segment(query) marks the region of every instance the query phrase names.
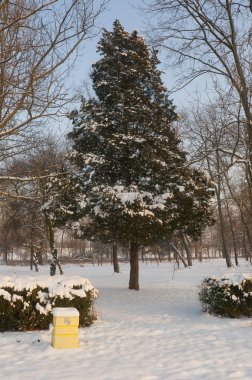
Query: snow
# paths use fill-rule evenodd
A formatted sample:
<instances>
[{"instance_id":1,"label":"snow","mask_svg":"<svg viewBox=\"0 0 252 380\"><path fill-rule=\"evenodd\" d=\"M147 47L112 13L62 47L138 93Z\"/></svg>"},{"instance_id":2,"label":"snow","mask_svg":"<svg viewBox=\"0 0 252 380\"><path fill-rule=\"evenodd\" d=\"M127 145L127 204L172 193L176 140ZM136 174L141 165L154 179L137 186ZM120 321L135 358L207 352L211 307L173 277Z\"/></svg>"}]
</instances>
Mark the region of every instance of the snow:
<instances>
[{"instance_id":1,"label":"snow","mask_svg":"<svg viewBox=\"0 0 252 380\"><path fill-rule=\"evenodd\" d=\"M68 308L58 307L56 308L54 308L52 312L54 317L73 317L78 317L79 315L78 309L69 307Z\"/></svg>"},{"instance_id":2,"label":"snow","mask_svg":"<svg viewBox=\"0 0 252 380\"><path fill-rule=\"evenodd\" d=\"M102 218L106 218L108 215L108 213L101 211L101 209L100 205L96 205L95 207L94 205L94 214L97 215L98 215Z\"/></svg>"},{"instance_id":3,"label":"snow","mask_svg":"<svg viewBox=\"0 0 252 380\"><path fill-rule=\"evenodd\" d=\"M119 185L115 185L113 188L107 187L107 193L114 193L117 199L123 204L134 204L135 202L139 202L142 209L141 211L135 212L126 208L125 207L124 212L129 213L133 215L136 214L144 216L155 216L155 214L150 210L155 209L165 210L165 206L166 200L173 197L173 193L169 192L155 196L154 197L152 193L144 191L140 191L136 186L131 186L130 192L123 186ZM94 211L95 215L99 215L103 217L104 213L101 212L99 205L94 207ZM147 198L149 202L152 202L152 204L145 203Z\"/></svg>"},{"instance_id":4,"label":"snow","mask_svg":"<svg viewBox=\"0 0 252 380\"><path fill-rule=\"evenodd\" d=\"M4 299L8 301L11 301L11 297L10 293L9 293L3 289L0 289L0 296L3 296Z\"/></svg>"},{"instance_id":5,"label":"snow","mask_svg":"<svg viewBox=\"0 0 252 380\"><path fill-rule=\"evenodd\" d=\"M16 268L12 276L2 276L0 271L0 287L9 287L15 290L20 291L26 289L32 291L38 286L44 287L48 287L50 297L55 297L57 296L61 298L65 297L66 298L72 299L72 295L75 294L85 298L86 294L86 291L93 290L94 288L94 295L98 295L97 291L90 282L90 281L82 276L72 275L70 279L63 276L58 275L53 277L49 276L45 273L38 273L35 277L33 272L28 272L29 276L26 272L21 272L22 275L17 276L16 270L21 268ZM3 295L5 299L10 300L11 295L6 291L0 288L0 295ZM42 292L38 293L40 301L44 302L46 298L46 294ZM73 289L74 286L81 286L81 289ZM15 294L15 300L19 297Z\"/></svg>"},{"instance_id":6,"label":"snow","mask_svg":"<svg viewBox=\"0 0 252 380\"><path fill-rule=\"evenodd\" d=\"M99 291L99 296L96 302L96 311L100 319L89 328L79 329L80 348L71 350L58 350L51 347L51 331L18 333L9 332L1 334L0 347L1 363L0 376L1 380L51 380L80 380L84 379L95 380L200 380L225 380L229 379L242 380L252 379L252 320L248 318L234 319L219 318L202 313L200 304L197 297L198 286L205 277L210 276L239 278L243 274L251 274L252 267L244 261L239 268L226 269L224 260L212 260L202 263L194 263L193 268L182 268L174 270L174 264L167 263L140 264L140 292L128 291L129 264L121 264L121 274L113 274L111 265L96 266L88 265L81 267L77 265L68 265L64 267L65 272L64 279L69 283L77 276L88 278ZM15 276L30 284L35 280L30 277L44 277L49 271L48 267L41 268L42 273L35 274L23 267L15 268L0 266L0 276L8 276L12 278L15 270Z\"/></svg>"},{"instance_id":7,"label":"snow","mask_svg":"<svg viewBox=\"0 0 252 380\"><path fill-rule=\"evenodd\" d=\"M50 310L51 312L51 305L49 304L46 305L46 307L44 307L38 303L35 306L35 307L39 312L41 314L47 315Z\"/></svg>"},{"instance_id":8,"label":"snow","mask_svg":"<svg viewBox=\"0 0 252 380\"><path fill-rule=\"evenodd\" d=\"M87 153L89 154L84 155L84 163L87 165L91 163L103 163L106 161L100 156L96 155L92 153Z\"/></svg>"}]
</instances>

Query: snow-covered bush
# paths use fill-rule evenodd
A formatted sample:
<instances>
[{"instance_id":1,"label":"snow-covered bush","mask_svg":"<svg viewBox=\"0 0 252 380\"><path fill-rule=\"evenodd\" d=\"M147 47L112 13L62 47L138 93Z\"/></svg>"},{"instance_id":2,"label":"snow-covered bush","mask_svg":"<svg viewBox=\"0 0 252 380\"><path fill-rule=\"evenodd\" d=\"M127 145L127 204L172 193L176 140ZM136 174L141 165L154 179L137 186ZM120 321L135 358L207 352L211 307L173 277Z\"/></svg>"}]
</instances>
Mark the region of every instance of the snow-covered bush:
<instances>
[{"instance_id":1,"label":"snow-covered bush","mask_svg":"<svg viewBox=\"0 0 252 380\"><path fill-rule=\"evenodd\" d=\"M199 298L202 304L204 311L212 314L225 317L238 318L241 316L252 316L252 276L240 275L239 278L220 278L210 277L205 279L200 286Z\"/></svg>"},{"instance_id":2,"label":"snow-covered bush","mask_svg":"<svg viewBox=\"0 0 252 380\"><path fill-rule=\"evenodd\" d=\"M38 329L48 329L49 325L52 321L52 309L55 307L74 307L80 312L80 326L89 326L95 318L93 310L93 305L98 293L98 292L87 279L76 277L72 280L60 280L55 277L55 282L51 282L49 286L45 286L44 281L31 282L26 284L10 277L5 277L0 284L0 331L22 331Z\"/></svg>"}]
</instances>

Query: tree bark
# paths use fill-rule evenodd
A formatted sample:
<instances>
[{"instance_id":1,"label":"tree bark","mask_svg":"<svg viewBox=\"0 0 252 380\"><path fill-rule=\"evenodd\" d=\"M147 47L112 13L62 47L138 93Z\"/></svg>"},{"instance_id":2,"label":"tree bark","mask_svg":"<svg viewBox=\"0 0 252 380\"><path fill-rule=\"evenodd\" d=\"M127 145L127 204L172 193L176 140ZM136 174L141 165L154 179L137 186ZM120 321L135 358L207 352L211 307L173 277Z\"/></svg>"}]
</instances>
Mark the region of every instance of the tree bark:
<instances>
[{"instance_id":1,"label":"tree bark","mask_svg":"<svg viewBox=\"0 0 252 380\"><path fill-rule=\"evenodd\" d=\"M226 261L226 264L228 268L232 267L232 263L230 257L227 247L225 235L225 224L223 215L221 202L220 191L216 190L217 199L217 203L219 218L220 227L220 231L222 243L222 253Z\"/></svg>"},{"instance_id":2,"label":"tree bark","mask_svg":"<svg viewBox=\"0 0 252 380\"><path fill-rule=\"evenodd\" d=\"M239 266L238 260L238 256L236 240L235 232L234 230L232 218L230 210L229 203L227 200L227 198L225 192L225 186L223 186L223 187L225 198L226 207L229 220L229 224L232 237L234 250L235 260L236 267L237 266Z\"/></svg>"},{"instance_id":3,"label":"tree bark","mask_svg":"<svg viewBox=\"0 0 252 380\"><path fill-rule=\"evenodd\" d=\"M46 220L47 227L48 231L48 238L51 251L51 255L52 257L50 267L50 275L53 276L56 274L56 267L58 266L60 273L60 275L63 275L63 271L58 259L57 250L55 247L54 236L54 229L49 220Z\"/></svg>"},{"instance_id":4,"label":"tree bark","mask_svg":"<svg viewBox=\"0 0 252 380\"><path fill-rule=\"evenodd\" d=\"M38 271L38 262L36 254L34 247L33 242L31 242L30 249L30 269L33 270L33 264L37 273Z\"/></svg>"},{"instance_id":5,"label":"tree bark","mask_svg":"<svg viewBox=\"0 0 252 380\"><path fill-rule=\"evenodd\" d=\"M170 245L174 252L176 257L177 258L181 260L185 268L186 266L187 268L187 265L185 261L180 253L173 243L170 243Z\"/></svg>"},{"instance_id":6,"label":"tree bark","mask_svg":"<svg viewBox=\"0 0 252 380\"><path fill-rule=\"evenodd\" d=\"M139 267L138 252L139 246L137 243L133 242L131 242L130 247L130 271L129 288L137 291L139 290Z\"/></svg>"},{"instance_id":7,"label":"tree bark","mask_svg":"<svg viewBox=\"0 0 252 380\"><path fill-rule=\"evenodd\" d=\"M186 238L182 233L181 235L182 240L185 250L186 250L187 260L188 262L188 266L192 266L193 265L192 262L192 253L190 247Z\"/></svg>"},{"instance_id":8,"label":"tree bark","mask_svg":"<svg viewBox=\"0 0 252 380\"><path fill-rule=\"evenodd\" d=\"M220 232L222 243L222 253L226 261L226 264L228 268L232 267L232 264L229 252L228 251L226 240L225 231L225 224L223 214L221 195L222 181L221 171L222 169L220 156L218 150L216 153L216 167L218 175L217 179L217 183L215 187L216 192L217 206L218 211L220 228ZM217 141L215 141L215 145L218 146L218 145ZM216 136L215 139L216 140L218 140Z\"/></svg>"},{"instance_id":9,"label":"tree bark","mask_svg":"<svg viewBox=\"0 0 252 380\"><path fill-rule=\"evenodd\" d=\"M42 248L43 247L40 247L37 252L38 264L38 265L42 266L43 264Z\"/></svg>"},{"instance_id":10,"label":"tree bark","mask_svg":"<svg viewBox=\"0 0 252 380\"><path fill-rule=\"evenodd\" d=\"M4 254L4 259L5 265L8 265L8 251L5 247L4 251L3 256Z\"/></svg>"},{"instance_id":11,"label":"tree bark","mask_svg":"<svg viewBox=\"0 0 252 380\"><path fill-rule=\"evenodd\" d=\"M116 243L113 243L112 252L112 256L113 262L114 272L116 273L120 273L119 263L118 262L118 258L117 254L118 250L117 248L118 248Z\"/></svg>"},{"instance_id":12,"label":"tree bark","mask_svg":"<svg viewBox=\"0 0 252 380\"><path fill-rule=\"evenodd\" d=\"M33 257L34 253L33 246L31 246L30 249L30 270L33 270Z\"/></svg>"}]
</instances>

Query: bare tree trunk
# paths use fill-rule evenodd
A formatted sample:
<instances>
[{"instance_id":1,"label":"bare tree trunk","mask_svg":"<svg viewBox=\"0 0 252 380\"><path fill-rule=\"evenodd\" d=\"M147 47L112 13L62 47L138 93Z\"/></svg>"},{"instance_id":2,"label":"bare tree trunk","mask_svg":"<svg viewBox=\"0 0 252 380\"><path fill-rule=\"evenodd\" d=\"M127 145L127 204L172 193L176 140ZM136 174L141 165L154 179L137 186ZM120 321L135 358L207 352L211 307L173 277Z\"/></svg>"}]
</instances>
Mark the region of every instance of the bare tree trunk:
<instances>
[{"instance_id":1,"label":"bare tree trunk","mask_svg":"<svg viewBox=\"0 0 252 380\"><path fill-rule=\"evenodd\" d=\"M235 194L235 193L229 183L227 176L226 177L226 182L231 195L237 206L239 210L240 214L241 221L244 228L243 243L244 241L244 249L246 260L248 260L248 253L245 235L246 234L249 246L249 253L250 259L251 261L252 241L250 234L250 231L248 227L248 225L244 212L244 206L242 200L238 198ZM251 194L252 188L248 187L249 192L249 196L250 206L252 203L252 198ZM250 209L252 208L245 207L245 209L247 212L250 218L251 218L251 214ZM249 185L249 181L248 177L247 178L247 182ZM247 170L246 177L247 175L248 176L248 172Z\"/></svg>"},{"instance_id":2,"label":"bare tree trunk","mask_svg":"<svg viewBox=\"0 0 252 380\"><path fill-rule=\"evenodd\" d=\"M202 259L202 248L200 248L199 253L199 262L200 262L204 261Z\"/></svg>"},{"instance_id":3,"label":"bare tree trunk","mask_svg":"<svg viewBox=\"0 0 252 380\"><path fill-rule=\"evenodd\" d=\"M118 252L118 248L116 243L113 243L112 252L112 256L113 262L114 272L116 273L120 273L120 270L118 261L118 257L117 252Z\"/></svg>"},{"instance_id":4,"label":"bare tree trunk","mask_svg":"<svg viewBox=\"0 0 252 380\"><path fill-rule=\"evenodd\" d=\"M33 242L31 242L30 249L30 269L33 270L33 264L37 273L38 271L38 261L36 253L34 247Z\"/></svg>"},{"instance_id":5,"label":"bare tree trunk","mask_svg":"<svg viewBox=\"0 0 252 380\"><path fill-rule=\"evenodd\" d=\"M186 251L187 256L188 266L192 266L193 265L192 262L192 253L190 247L186 238L183 234L181 234L181 238L185 249Z\"/></svg>"},{"instance_id":6,"label":"bare tree trunk","mask_svg":"<svg viewBox=\"0 0 252 380\"><path fill-rule=\"evenodd\" d=\"M34 253L33 260L36 272L39 272L38 265L38 258L36 252L36 250Z\"/></svg>"},{"instance_id":7,"label":"bare tree trunk","mask_svg":"<svg viewBox=\"0 0 252 380\"><path fill-rule=\"evenodd\" d=\"M195 242L195 256L199 262L202 262L202 238L201 235L199 240Z\"/></svg>"},{"instance_id":8,"label":"bare tree trunk","mask_svg":"<svg viewBox=\"0 0 252 380\"><path fill-rule=\"evenodd\" d=\"M139 290L139 263L138 256L139 244L135 243L136 242L131 242L130 247L130 271L129 288L137 291Z\"/></svg>"},{"instance_id":9,"label":"bare tree trunk","mask_svg":"<svg viewBox=\"0 0 252 380\"><path fill-rule=\"evenodd\" d=\"M129 247L130 246L126 247L126 262L128 262L129 258Z\"/></svg>"},{"instance_id":10,"label":"bare tree trunk","mask_svg":"<svg viewBox=\"0 0 252 380\"><path fill-rule=\"evenodd\" d=\"M144 262L144 248L142 245L141 252L141 260L143 264Z\"/></svg>"},{"instance_id":11,"label":"bare tree trunk","mask_svg":"<svg viewBox=\"0 0 252 380\"><path fill-rule=\"evenodd\" d=\"M167 252L167 258L168 262L171 262L171 252L170 247L168 247Z\"/></svg>"},{"instance_id":12,"label":"bare tree trunk","mask_svg":"<svg viewBox=\"0 0 252 380\"><path fill-rule=\"evenodd\" d=\"M218 186L216 186L216 194L218 213L219 215L220 231L222 243L222 252L224 257L226 261L227 267L232 267L232 263L230 257L227 247L225 235L225 222L224 222L222 206L221 201L221 193L220 195L221 189L221 179L219 175L218 178ZM217 152L217 165L218 173L220 173L219 155Z\"/></svg>"},{"instance_id":13,"label":"bare tree trunk","mask_svg":"<svg viewBox=\"0 0 252 380\"><path fill-rule=\"evenodd\" d=\"M4 251L3 256L4 254L4 260L6 266L8 263L8 251L5 247Z\"/></svg>"},{"instance_id":14,"label":"bare tree trunk","mask_svg":"<svg viewBox=\"0 0 252 380\"><path fill-rule=\"evenodd\" d=\"M181 255L180 253L173 243L169 243L174 252L176 256L176 258L179 258L182 262L185 268L186 266L187 268L187 265L184 259Z\"/></svg>"},{"instance_id":15,"label":"bare tree trunk","mask_svg":"<svg viewBox=\"0 0 252 380\"><path fill-rule=\"evenodd\" d=\"M232 265L229 253L227 249L225 237L224 228L224 220L220 203L221 203L220 197L219 199L217 199L219 215L220 225L220 232L222 240L222 253L226 261L227 267L232 267Z\"/></svg>"},{"instance_id":16,"label":"bare tree trunk","mask_svg":"<svg viewBox=\"0 0 252 380\"><path fill-rule=\"evenodd\" d=\"M32 246L30 249L30 270L33 270L33 257L34 253L33 248Z\"/></svg>"},{"instance_id":17,"label":"bare tree trunk","mask_svg":"<svg viewBox=\"0 0 252 380\"><path fill-rule=\"evenodd\" d=\"M58 259L57 254L57 249L55 248L54 235L54 230L50 222L50 221L47 220L47 224L48 234L49 243L51 251L51 256L52 256L51 260L50 269L50 275L53 276L56 274L56 267L58 266L60 273L60 275L63 275L63 271Z\"/></svg>"},{"instance_id":18,"label":"bare tree trunk","mask_svg":"<svg viewBox=\"0 0 252 380\"><path fill-rule=\"evenodd\" d=\"M228 204L228 202L226 202L227 211L229 219L229 223L232 237L234 250L235 260L235 265L238 266L239 266L238 259L237 247L236 243L236 239L234 230L231 216Z\"/></svg>"},{"instance_id":19,"label":"bare tree trunk","mask_svg":"<svg viewBox=\"0 0 252 380\"><path fill-rule=\"evenodd\" d=\"M65 230L63 229L61 237L61 242L60 253L62 256L64 241L64 234Z\"/></svg>"},{"instance_id":20,"label":"bare tree trunk","mask_svg":"<svg viewBox=\"0 0 252 380\"><path fill-rule=\"evenodd\" d=\"M43 263L42 248L43 247L39 247L37 251L38 265L41 265L42 267Z\"/></svg>"},{"instance_id":21,"label":"bare tree trunk","mask_svg":"<svg viewBox=\"0 0 252 380\"><path fill-rule=\"evenodd\" d=\"M243 256L244 256L246 261L250 260L249 259L249 256L247 248L246 239L246 232L244 228L243 239Z\"/></svg>"}]
</instances>

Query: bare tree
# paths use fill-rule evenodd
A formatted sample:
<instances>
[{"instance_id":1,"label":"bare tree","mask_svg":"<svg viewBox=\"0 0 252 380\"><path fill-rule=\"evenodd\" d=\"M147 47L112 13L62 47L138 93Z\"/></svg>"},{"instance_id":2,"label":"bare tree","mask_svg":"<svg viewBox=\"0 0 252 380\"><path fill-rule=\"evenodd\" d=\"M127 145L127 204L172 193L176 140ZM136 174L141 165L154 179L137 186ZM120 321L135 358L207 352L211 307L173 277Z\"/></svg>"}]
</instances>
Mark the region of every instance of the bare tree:
<instances>
[{"instance_id":1,"label":"bare tree","mask_svg":"<svg viewBox=\"0 0 252 380\"><path fill-rule=\"evenodd\" d=\"M13 158L8 169L7 174L1 181L1 186L5 187L8 198L14 198L13 203L13 209L20 210L19 214L22 214L22 221L18 231L23 231L23 240L30 250L32 257L35 257L35 250L41 250L41 243L43 239L47 240L48 245L50 249L52 257L51 267L50 271L52 275L56 273L56 267L58 266L61 274L63 274L57 255L57 250L55 246L55 227L53 222L47 212L40 207L49 200L51 187L47 186L48 178L52 172L58 176L64 169L64 159L65 151L57 146L57 142L50 137L43 139L38 139L37 143L33 149L20 156ZM18 180L14 179L18 176Z\"/></svg>"},{"instance_id":2,"label":"bare tree","mask_svg":"<svg viewBox=\"0 0 252 380\"><path fill-rule=\"evenodd\" d=\"M252 113L251 109L252 79L251 73L252 51L251 5L251 1L247 0L236 1L232 0L142 0L148 9L149 15L153 16L154 21L150 29L150 35L153 42L167 51L167 62L181 69L177 86L181 88L195 79L204 74L210 75L214 78L219 77L223 78L223 86L226 91L231 88L234 96L238 99L242 107L242 112L246 125L246 136L245 143L248 149L248 174L250 187L252 188Z\"/></svg>"},{"instance_id":3,"label":"bare tree","mask_svg":"<svg viewBox=\"0 0 252 380\"><path fill-rule=\"evenodd\" d=\"M224 173L225 183L233 203L231 207L237 209L238 211L240 221L238 223L238 229L236 225L236 230L241 236L241 230L243 230L243 239L242 241L243 251L247 260L252 258L252 230L251 226L252 218L252 213L250 205L250 193L248 190L247 181L239 179L237 180L233 174L232 176L228 173Z\"/></svg>"},{"instance_id":4,"label":"bare tree","mask_svg":"<svg viewBox=\"0 0 252 380\"><path fill-rule=\"evenodd\" d=\"M233 109L229 109L223 101L219 98L206 105L198 105L191 109L191 116L186 124L185 133L192 163L199 165L207 171L209 176L214 180L219 230L222 244L222 252L228 267L232 266L228 245L224 212L225 207L225 194L223 180L223 175L236 165L241 164L244 160L239 159L244 153L240 141L242 137L239 128L239 119L237 119L237 112L232 113Z\"/></svg>"},{"instance_id":5,"label":"bare tree","mask_svg":"<svg viewBox=\"0 0 252 380\"><path fill-rule=\"evenodd\" d=\"M64 84L77 54L78 49L85 40L97 34L98 30L93 27L97 17L103 11L109 0L19 0L15 1L3 0L0 4L0 142L9 137L18 134L31 125L35 126L42 122L45 124L48 117L58 115L62 108L70 99Z\"/></svg>"},{"instance_id":6,"label":"bare tree","mask_svg":"<svg viewBox=\"0 0 252 380\"><path fill-rule=\"evenodd\" d=\"M14 252L13 251L14 248L17 243L18 239L16 231L19 226L17 221L13 216L12 208L9 203L6 202L1 199L0 202L1 217L0 218L0 252L6 265L8 264L8 261L10 252Z\"/></svg>"},{"instance_id":7,"label":"bare tree","mask_svg":"<svg viewBox=\"0 0 252 380\"><path fill-rule=\"evenodd\" d=\"M113 243L112 246L112 259L114 271L116 273L120 273L120 269L118 259L118 245L115 243Z\"/></svg>"}]
</instances>

